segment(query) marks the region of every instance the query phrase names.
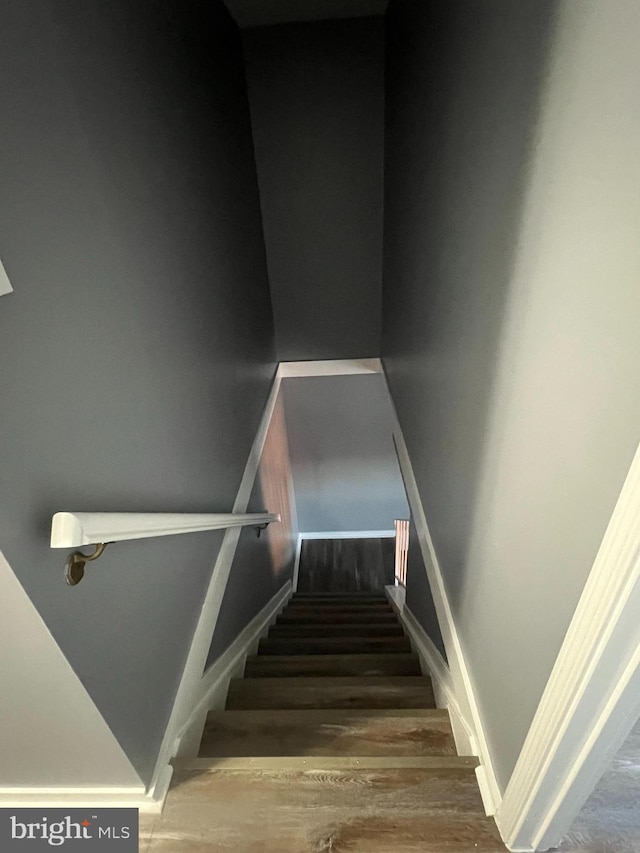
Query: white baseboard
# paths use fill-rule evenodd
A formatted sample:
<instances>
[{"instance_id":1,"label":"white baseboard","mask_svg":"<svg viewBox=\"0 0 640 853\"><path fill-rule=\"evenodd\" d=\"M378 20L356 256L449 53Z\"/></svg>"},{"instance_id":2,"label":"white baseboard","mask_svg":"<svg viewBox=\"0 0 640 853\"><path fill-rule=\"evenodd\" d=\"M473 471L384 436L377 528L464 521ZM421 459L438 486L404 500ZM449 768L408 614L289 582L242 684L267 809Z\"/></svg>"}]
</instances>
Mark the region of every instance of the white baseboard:
<instances>
[{"instance_id":1,"label":"white baseboard","mask_svg":"<svg viewBox=\"0 0 640 853\"><path fill-rule=\"evenodd\" d=\"M204 674L193 711L178 735L175 754L181 757L197 757L199 745L208 711L214 709L223 709L225 705L230 679L242 676L247 656L256 652L260 637L264 636L291 595L292 589L292 581L287 581L283 586L251 621L245 627L235 640Z\"/></svg>"},{"instance_id":2,"label":"white baseboard","mask_svg":"<svg viewBox=\"0 0 640 853\"><path fill-rule=\"evenodd\" d=\"M326 360L285 362L280 363L278 372L280 377L285 378L326 376L371 374L382 373L382 368L380 358L370 358L368 359Z\"/></svg>"},{"instance_id":3,"label":"white baseboard","mask_svg":"<svg viewBox=\"0 0 640 853\"><path fill-rule=\"evenodd\" d=\"M419 657L423 673L431 676L437 708L446 708L449 712L456 749L459 755L478 755L478 750L472 721L464 717L457 699L449 667L438 649L405 603L406 591L403 587L387 586L385 591L410 638L415 651ZM492 787L484 767L480 766L475 770L486 815L495 815L496 804L493 798Z\"/></svg>"},{"instance_id":4,"label":"white baseboard","mask_svg":"<svg viewBox=\"0 0 640 853\"><path fill-rule=\"evenodd\" d=\"M404 610L406 597L406 588L401 585L387 585L385 588L385 593L397 614L402 619L402 611Z\"/></svg>"},{"instance_id":5,"label":"white baseboard","mask_svg":"<svg viewBox=\"0 0 640 853\"><path fill-rule=\"evenodd\" d=\"M433 684L437 708L447 708L450 712L456 748L459 755L477 755L472 724L464 718L457 701L449 667L438 649L410 610L405 605L405 591L403 587L387 586L385 592L401 621L420 660L422 671L430 676Z\"/></svg>"},{"instance_id":6,"label":"white baseboard","mask_svg":"<svg viewBox=\"0 0 640 853\"><path fill-rule=\"evenodd\" d=\"M158 814L161 810L161 803L146 796L144 786L132 789L122 788L68 788L56 787L52 788L38 787L0 790L0 809L9 808L13 809L26 808L41 809L60 808L64 809L81 808L136 808L142 813Z\"/></svg>"},{"instance_id":7,"label":"white baseboard","mask_svg":"<svg viewBox=\"0 0 640 853\"><path fill-rule=\"evenodd\" d=\"M300 534L298 534L295 557L293 575L292 580L292 584L293 592L297 591L300 564L302 541Z\"/></svg>"},{"instance_id":8,"label":"white baseboard","mask_svg":"<svg viewBox=\"0 0 640 853\"><path fill-rule=\"evenodd\" d=\"M418 540L448 660L449 684L448 702L455 702L452 722L459 714L460 728L468 728L470 741L483 768L478 776L484 804L488 814L494 814L501 802L502 794L496 777L479 707L448 597L444 578L430 532L407 448L392 397L388 393L393 422L393 437L413 522L415 526Z\"/></svg>"},{"instance_id":9,"label":"white baseboard","mask_svg":"<svg viewBox=\"0 0 640 853\"><path fill-rule=\"evenodd\" d=\"M140 807L147 804L144 784L6 559L0 550L0 595L3 611L0 627L0 670L2 677L0 696L0 808L25 807L45 807L64 800L64 806L70 803L119 804ZM57 780L58 785L42 785L43 780Z\"/></svg>"}]
</instances>

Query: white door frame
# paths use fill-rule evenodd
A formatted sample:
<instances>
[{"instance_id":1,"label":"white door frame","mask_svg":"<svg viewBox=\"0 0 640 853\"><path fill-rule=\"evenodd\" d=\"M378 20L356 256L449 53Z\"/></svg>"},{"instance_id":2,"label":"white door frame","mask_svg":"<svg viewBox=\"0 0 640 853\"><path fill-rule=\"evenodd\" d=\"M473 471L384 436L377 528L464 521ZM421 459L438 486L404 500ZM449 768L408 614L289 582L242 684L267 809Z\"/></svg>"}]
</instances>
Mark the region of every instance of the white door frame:
<instances>
[{"instance_id":1,"label":"white door frame","mask_svg":"<svg viewBox=\"0 0 640 853\"><path fill-rule=\"evenodd\" d=\"M496 816L503 839L511 851L549 850L567 833L580 808L611 761L640 715L640 519L640 446L632 463L578 605Z\"/></svg>"}]
</instances>

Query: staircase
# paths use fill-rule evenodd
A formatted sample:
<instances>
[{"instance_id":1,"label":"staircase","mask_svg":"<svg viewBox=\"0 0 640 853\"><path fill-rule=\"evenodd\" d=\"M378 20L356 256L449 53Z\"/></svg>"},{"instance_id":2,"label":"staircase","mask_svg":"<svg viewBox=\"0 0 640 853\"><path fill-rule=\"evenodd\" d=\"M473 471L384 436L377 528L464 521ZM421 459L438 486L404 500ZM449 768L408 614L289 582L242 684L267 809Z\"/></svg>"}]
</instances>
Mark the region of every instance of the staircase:
<instances>
[{"instance_id":1,"label":"staircase","mask_svg":"<svg viewBox=\"0 0 640 853\"><path fill-rule=\"evenodd\" d=\"M406 853L497 853L504 850L493 821L484 815L474 772L476 758L457 756L447 711L436 709L430 679L421 674L419 662L390 604L383 594L329 595L295 595L246 664L245 678L231 681L225 710L208 714L198 758L177 762L172 789L144 853L200 853L205 851L267 853Z\"/></svg>"}]
</instances>

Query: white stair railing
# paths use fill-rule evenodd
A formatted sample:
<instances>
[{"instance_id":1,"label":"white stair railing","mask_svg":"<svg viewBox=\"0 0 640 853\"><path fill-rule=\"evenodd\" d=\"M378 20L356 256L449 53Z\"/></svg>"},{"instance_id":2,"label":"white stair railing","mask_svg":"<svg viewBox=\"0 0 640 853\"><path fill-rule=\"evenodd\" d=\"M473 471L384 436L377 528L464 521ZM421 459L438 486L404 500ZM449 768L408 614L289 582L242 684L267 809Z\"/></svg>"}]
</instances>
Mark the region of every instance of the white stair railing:
<instances>
[{"instance_id":1,"label":"white stair railing","mask_svg":"<svg viewBox=\"0 0 640 853\"><path fill-rule=\"evenodd\" d=\"M66 580L71 585L76 585L83 578L85 563L97 559L103 552L107 544L120 541L199 532L243 526L254 526L258 528L258 532L269 524L281 520L279 514L263 513L242 514L238 513L209 514L173 513L98 513L58 512L52 517L51 548L67 548L96 544L95 550L90 556L76 550L66 560Z\"/></svg>"}]
</instances>

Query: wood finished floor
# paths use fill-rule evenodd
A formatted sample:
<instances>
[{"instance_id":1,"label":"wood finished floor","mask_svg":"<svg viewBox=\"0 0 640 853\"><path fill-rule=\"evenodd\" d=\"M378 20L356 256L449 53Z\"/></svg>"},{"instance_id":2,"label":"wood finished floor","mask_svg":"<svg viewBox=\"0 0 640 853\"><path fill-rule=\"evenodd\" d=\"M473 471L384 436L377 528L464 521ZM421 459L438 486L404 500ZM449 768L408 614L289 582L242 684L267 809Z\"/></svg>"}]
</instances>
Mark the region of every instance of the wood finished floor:
<instances>
[{"instance_id":1,"label":"wood finished floor","mask_svg":"<svg viewBox=\"0 0 640 853\"><path fill-rule=\"evenodd\" d=\"M396 770L392 769L363 771L249 772L180 772L161 818L157 820L147 850L151 853L205 853L226 851L276 853L410 853L497 853L504 850L493 822L484 817L474 773L454 770Z\"/></svg>"},{"instance_id":2,"label":"wood finished floor","mask_svg":"<svg viewBox=\"0 0 640 853\"><path fill-rule=\"evenodd\" d=\"M394 583L394 560L395 538L384 539L372 539L302 540L298 582L298 589L300 593L340 592L345 593L374 591L381 591L385 585Z\"/></svg>"},{"instance_id":3,"label":"wood finished floor","mask_svg":"<svg viewBox=\"0 0 640 853\"><path fill-rule=\"evenodd\" d=\"M417 658L409 649L393 612L383 598L360 597L350 602L323 597L313 601L300 595L276 622L287 629L276 628L246 664L250 677L231 681L225 710L209 713L198 758L176 761L174 776L163 814L143 823L140 853L404 853L504 853L494 821L484 815L474 770L476 758L456 756L448 712L436 709L430 679L421 675ZM296 625L333 625L331 632L296 629ZM285 654L264 654L275 647ZM310 643L319 637L327 642ZM351 634L351 623L359 627Z\"/></svg>"}]
</instances>

